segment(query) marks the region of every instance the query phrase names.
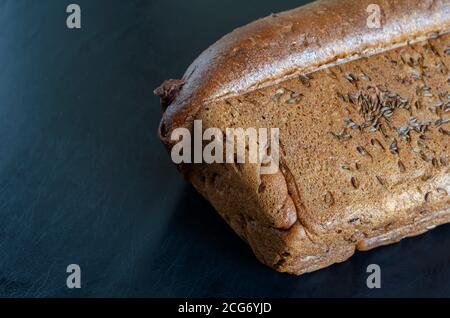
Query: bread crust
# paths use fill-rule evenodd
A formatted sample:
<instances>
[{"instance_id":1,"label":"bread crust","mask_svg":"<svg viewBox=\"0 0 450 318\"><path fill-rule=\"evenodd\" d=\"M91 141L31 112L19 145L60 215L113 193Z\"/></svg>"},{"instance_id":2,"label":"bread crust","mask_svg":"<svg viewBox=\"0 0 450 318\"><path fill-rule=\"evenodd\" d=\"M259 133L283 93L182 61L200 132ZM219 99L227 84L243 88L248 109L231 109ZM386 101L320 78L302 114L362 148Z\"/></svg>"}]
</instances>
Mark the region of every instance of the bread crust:
<instances>
[{"instance_id":1,"label":"bread crust","mask_svg":"<svg viewBox=\"0 0 450 318\"><path fill-rule=\"evenodd\" d=\"M227 35L207 50L190 66L182 80L165 82L157 92L162 98L165 110L160 129L160 137L170 151L172 145L170 134L176 127L192 128L193 119L202 119L205 128L216 127L223 130L231 125L238 127L280 127L282 152L279 173L267 176L260 175L258 164L194 164L181 166L182 172L240 236L249 243L258 259L279 271L300 274L316 270L347 259L357 250L365 250L396 242L403 238L420 234L433 227L450 221L449 199L448 136L437 123L444 115L430 112L435 102L417 91L418 87L431 86L430 94L436 96L446 95L445 105L448 105L448 78L449 56L442 53L450 43L450 7L448 1L387 1L319 1L303 7L256 21ZM360 108L373 97L378 101L391 98L395 94L395 114L388 124L389 132L377 128L374 132L360 126L354 130L342 125L350 118L361 116ZM397 136L400 123L410 122L412 118L430 118L437 124L424 133L414 133L403 141ZM367 28L367 5L377 3L382 11L382 30ZM281 87L284 92L301 92L302 98L289 108L284 95L273 98ZM350 138L343 140L338 135L342 128ZM421 75L417 78L412 75L418 68ZM426 153L415 149L426 146Z\"/></svg>"},{"instance_id":2,"label":"bread crust","mask_svg":"<svg viewBox=\"0 0 450 318\"><path fill-rule=\"evenodd\" d=\"M164 143L170 146L170 134L176 127L189 126L201 106L219 99L238 95L294 77L300 74L310 73L318 69L367 56L431 36L436 33L447 33L450 29L450 3L445 0L320 0L298 8L266 17L239 28L226 35L206 50L189 66L182 79L184 83L164 114L161 122L159 134ZM382 29L368 28L367 23L368 16L367 7L371 4L379 5L382 17Z\"/></svg>"}]
</instances>

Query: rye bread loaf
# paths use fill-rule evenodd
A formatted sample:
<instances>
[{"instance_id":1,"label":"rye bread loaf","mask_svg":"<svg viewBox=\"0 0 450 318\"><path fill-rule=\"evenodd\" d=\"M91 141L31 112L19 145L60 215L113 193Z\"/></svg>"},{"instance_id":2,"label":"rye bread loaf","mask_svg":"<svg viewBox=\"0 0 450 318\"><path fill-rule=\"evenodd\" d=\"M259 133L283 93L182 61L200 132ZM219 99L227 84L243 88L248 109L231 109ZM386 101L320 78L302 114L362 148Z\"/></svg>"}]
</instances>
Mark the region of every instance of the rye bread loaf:
<instances>
[{"instance_id":1,"label":"rye bread loaf","mask_svg":"<svg viewBox=\"0 0 450 318\"><path fill-rule=\"evenodd\" d=\"M174 143L170 137L174 128L183 127L191 130L195 119L202 120L204 129L214 126L223 130L229 127L278 127L280 131L280 168L277 174L261 176L259 164L185 164L178 166L182 172L230 225L251 247L259 260L279 271L300 274L316 270L347 259L357 250L366 250L421 233L450 220L449 128L450 0L324 0L265 18L238 29L222 38L198 57L180 80L168 80L154 92L161 97L164 113L160 127L160 137L170 151ZM381 10L381 28L368 28L369 4L377 4Z\"/></svg>"}]
</instances>

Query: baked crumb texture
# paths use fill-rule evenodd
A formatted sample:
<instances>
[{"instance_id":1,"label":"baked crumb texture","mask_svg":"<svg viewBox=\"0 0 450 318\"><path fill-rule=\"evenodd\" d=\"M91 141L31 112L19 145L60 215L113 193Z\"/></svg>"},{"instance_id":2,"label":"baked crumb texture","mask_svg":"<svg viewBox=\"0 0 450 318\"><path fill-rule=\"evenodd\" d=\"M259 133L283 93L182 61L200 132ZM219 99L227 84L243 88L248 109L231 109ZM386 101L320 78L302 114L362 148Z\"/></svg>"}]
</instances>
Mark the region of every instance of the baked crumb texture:
<instances>
[{"instance_id":1,"label":"baked crumb texture","mask_svg":"<svg viewBox=\"0 0 450 318\"><path fill-rule=\"evenodd\" d=\"M280 128L281 160L279 173L272 175L259 175L260 166L253 164L198 164L189 166L185 174L199 192L208 199L235 232L249 244L260 261L281 272L300 274L317 270L347 259L357 250L365 251L379 246L397 242L403 238L420 234L440 224L450 221L449 127L450 105L449 93L450 35L446 34L371 56L295 77L277 84L241 95L205 104L195 113L195 119L203 120L203 128L214 127L222 129L237 127Z\"/></svg>"}]
</instances>

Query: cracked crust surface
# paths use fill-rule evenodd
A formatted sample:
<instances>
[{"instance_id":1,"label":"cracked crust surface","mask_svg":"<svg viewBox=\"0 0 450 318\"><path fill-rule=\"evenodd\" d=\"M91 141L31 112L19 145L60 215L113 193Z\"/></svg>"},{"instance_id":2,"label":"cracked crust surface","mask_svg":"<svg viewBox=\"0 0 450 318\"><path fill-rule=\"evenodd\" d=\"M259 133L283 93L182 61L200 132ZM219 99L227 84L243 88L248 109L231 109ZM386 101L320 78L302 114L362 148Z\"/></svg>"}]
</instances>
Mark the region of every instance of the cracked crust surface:
<instances>
[{"instance_id":1,"label":"cracked crust surface","mask_svg":"<svg viewBox=\"0 0 450 318\"><path fill-rule=\"evenodd\" d=\"M184 174L230 225L252 248L258 259L279 271L300 274L316 270L347 259L357 250L366 250L398 241L402 238L420 234L437 225L450 221L449 195L450 188L449 159L449 83L450 11L448 1L378 1L383 14L383 32L370 30L365 27L367 1L323 1L256 22L233 32L205 52L188 70L176 94L171 90L171 102L162 120L161 137L170 150L169 132L178 126L189 127L194 119L202 119L203 128L216 127L222 130L235 127L280 128L281 159L279 173L272 175L260 175L258 164L198 164L180 167ZM300 44L294 48L287 45L293 41Z\"/></svg>"}]
</instances>

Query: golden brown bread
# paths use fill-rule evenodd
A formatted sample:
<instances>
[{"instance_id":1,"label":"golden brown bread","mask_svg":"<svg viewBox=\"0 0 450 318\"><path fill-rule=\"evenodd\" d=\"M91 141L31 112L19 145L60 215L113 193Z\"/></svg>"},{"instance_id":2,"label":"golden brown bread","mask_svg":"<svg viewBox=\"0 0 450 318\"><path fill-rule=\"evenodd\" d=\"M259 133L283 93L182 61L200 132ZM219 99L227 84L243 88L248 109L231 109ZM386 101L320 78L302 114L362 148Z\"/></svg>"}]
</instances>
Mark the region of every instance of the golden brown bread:
<instances>
[{"instance_id":1,"label":"golden brown bread","mask_svg":"<svg viewBox=\"0 0 450 318\"><path fill-rule=\"evenodd\" d=\"M398 241L405 237L419 234L437 225L450 221L449 193L450 189L449 158L449 106L450 2L442 0L359 1L345 0L341 1L319 1L297 9L262 19L234 31L209 48L190 66L182 80L173 80L165 83L155 92L160 96L165 110L160 129L160 137L168 148L172 148L171 133L177 127L192 129L193 119L202 119L203 128L218 127L223 131L228 127L278 127L280 131L281 157L280 171L273 175L261 175L258 164L194 164L181 166L182 172L211 203L239 235L249 243L258 258L264 263L281 271L298 274L315 270L346 259L357 249L364 250ZM382 12L381 29L367 28L368 4L378 4Z\"/></svg>"}]
</instances>

